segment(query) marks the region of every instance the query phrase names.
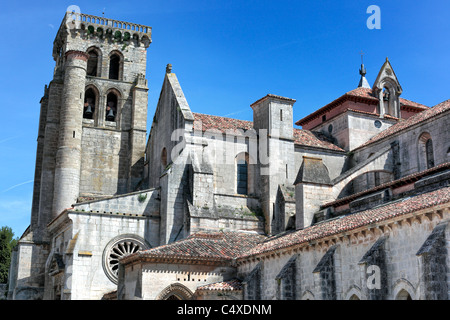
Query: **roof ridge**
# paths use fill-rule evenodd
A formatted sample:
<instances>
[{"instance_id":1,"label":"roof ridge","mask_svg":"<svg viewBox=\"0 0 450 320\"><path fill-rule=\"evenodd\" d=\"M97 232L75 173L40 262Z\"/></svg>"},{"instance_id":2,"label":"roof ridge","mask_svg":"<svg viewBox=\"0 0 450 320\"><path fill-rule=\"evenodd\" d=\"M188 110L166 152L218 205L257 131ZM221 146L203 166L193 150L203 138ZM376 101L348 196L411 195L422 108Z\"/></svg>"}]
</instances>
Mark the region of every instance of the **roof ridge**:
<instances>
[{"instance_id":1,"label":"roof ridge","mask_svg":"<svg viewBox=\"0 0 450 320\"><path fill-rule=\"evenodd\" d=\"M207 114L198 112L192 112L195 116L196 114L198 115L202 115L212 117L216 117L230 119L236 120L240 121L253 122L252 120L246 120L234 118L223 116Z\"/></svg>"}]
</instances>

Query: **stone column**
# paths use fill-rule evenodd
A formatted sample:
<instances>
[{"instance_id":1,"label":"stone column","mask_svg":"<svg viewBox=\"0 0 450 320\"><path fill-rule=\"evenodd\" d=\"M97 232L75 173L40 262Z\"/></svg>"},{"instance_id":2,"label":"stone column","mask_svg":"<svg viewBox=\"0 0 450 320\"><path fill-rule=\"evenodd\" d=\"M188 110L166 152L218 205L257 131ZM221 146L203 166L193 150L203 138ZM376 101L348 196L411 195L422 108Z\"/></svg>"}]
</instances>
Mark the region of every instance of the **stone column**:
<instances>
[{"instance_id":1,"label":"stone column","mask_svg":"<svg viewBox=\"0 0 450 320\"><path fill-rule=\"evenodd\" d=\"M80 171L81 165L81 145L83 108L85 87L86 71L88 56L86 53L78 51L67 51L66 56L63 94L62 98L60 116L60 126L58 146L56 157L56 161L54 191L52 217L56 217L65 209L71 206L76 200L79 194Z\"/></svg>"}]
</instances>

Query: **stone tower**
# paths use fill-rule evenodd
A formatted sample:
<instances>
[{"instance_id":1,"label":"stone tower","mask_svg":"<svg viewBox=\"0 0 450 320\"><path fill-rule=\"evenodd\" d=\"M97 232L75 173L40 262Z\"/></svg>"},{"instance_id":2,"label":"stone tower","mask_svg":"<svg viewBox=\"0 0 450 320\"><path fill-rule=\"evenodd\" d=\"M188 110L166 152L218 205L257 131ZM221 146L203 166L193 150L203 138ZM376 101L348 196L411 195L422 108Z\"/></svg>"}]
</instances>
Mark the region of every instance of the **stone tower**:
<instances>
[{"instance_id":1,"label":"stone tower","mask_svg":"<svg viewBox=\"0 0 450 320\"><path fill-rule=\"evenodd\" d=\"M253 110L253 121L255 130L259 133L259 148L258 146L260 166L261 205L265 218L265 230L269 235L273 232L271 224L272 223L275 206L275 200L278 188L281 185L292 186L295 179L294 133L293 132L293 106L296 100L275 95L269 94L250 105Z\"/></svg>"},{"instance_id":2,"label":"stone tower","mask_svg":"<svg viewBox=\"0 0 450 320\"><path fill-rule=\"evenodd\" d=\"M16 258L19 262L13 276L18 279L17 288L42 288L44 280L43 272L53 235L48 231L47 225L65 210L80 201L93 200L126 193L138 189L142 180L146 139L148 87L145 77L147 49L151 42L151 27L82 14L66 12L53 44L53 57L56 63L52 80L45 90L41 103L31 221L30 228L24 233L19 244Z\"/></svg>"},{"instance_id":3,"label":"stone tower","mask_svg":"<svg viewBox=\"0 0 450 320\"><path fill-rule=\"evenodd\" d=\"M125 193L135 190L142 178L146 137L147 111L146 50L151 42L151 28L144 26L82 14L67 13L54 40L53 55L56 62L54 76L41 101L41 114L36 169L36 176L40 175L40 179L36 179L33 206L32 229L42 241L46 238L44 230L48 222L81 198L91 199Z\"/></svg>"}]
</instances>

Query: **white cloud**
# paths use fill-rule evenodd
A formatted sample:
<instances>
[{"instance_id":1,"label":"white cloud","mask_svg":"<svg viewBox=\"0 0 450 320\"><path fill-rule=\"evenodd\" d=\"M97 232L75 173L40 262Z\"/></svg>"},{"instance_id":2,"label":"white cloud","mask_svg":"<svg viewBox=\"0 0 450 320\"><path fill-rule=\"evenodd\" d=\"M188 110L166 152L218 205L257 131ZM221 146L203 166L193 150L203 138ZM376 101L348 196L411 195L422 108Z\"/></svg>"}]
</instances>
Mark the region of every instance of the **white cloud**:
<instances>
[{"instance_id":1,"label":"white cloud","mask_svg":"<svg viewBox=\"0 0 450 320\"><path fill-rule=\"evenodd\" d=\"M9 191L17 187L33 182L35 180L29 180L24 182L23 182L12 186L2 191L2 193Z\"/></svg>"}]
</instances>

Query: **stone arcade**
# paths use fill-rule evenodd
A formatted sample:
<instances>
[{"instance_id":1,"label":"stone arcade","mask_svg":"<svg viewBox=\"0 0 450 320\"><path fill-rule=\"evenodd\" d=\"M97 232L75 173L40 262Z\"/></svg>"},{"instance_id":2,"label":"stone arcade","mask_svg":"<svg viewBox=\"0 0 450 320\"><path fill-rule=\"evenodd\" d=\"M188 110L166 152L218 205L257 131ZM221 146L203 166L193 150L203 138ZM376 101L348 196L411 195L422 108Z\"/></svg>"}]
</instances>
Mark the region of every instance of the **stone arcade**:
<instances>
[{"instance_id":1,"label":"stone arcade","mask_svg":"<svg viewBox=\"0 0 450 320\"><path fill-rule=\"evenodd\" d=\"M53 52L56 63L53 80L46 87L41 102L31 221L14 252L10 272L8 299L432 299L448 299L449 285L450 131L450 99L430 108L401 97L402 86L387 58L371 88L365 77L365 67L361 65L359 85L311 114L293 123L294 99L269 94L252 103L253 121L245 121L192 112L171 65L167 67L149 136L146 142L147 107L146 54L151 41L151 27L82 14L75 21L67 13L56 35Z\"/></svg>"}]
</instances>

